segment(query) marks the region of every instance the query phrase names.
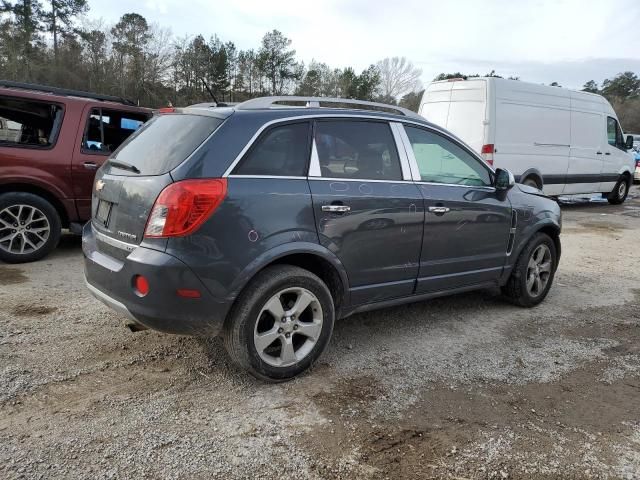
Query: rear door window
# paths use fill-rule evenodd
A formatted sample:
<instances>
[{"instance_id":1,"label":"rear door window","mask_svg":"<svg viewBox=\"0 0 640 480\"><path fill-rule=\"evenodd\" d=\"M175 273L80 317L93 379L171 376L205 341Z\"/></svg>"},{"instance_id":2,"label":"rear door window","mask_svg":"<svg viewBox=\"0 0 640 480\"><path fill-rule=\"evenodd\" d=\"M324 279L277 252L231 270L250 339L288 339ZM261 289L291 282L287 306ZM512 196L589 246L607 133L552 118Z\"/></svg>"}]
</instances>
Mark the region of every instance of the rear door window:
<instances>
[{"instance_id":1,"label":"rear door window","mask_svg":"<svg viewBox=\"0 0 640 480\"><path fill-rule=\"evenodd\" d=\"M108 155L114 151L136 130L147 120L148 116L144 114L138 114L130 112L107 109L95 108L91 110L86 124L82 142L82 152L91 154L94 153Z\"/></svg>"},{"instance_id":2,"label":"rear door window","mask_svg":"<svg viewBox=\"0 0 640 480\"><path fill-rule=\"evenodd\" d=\"M143 125L129 137L110 158L136 168L139 173L131 172L127 170L115 169L111 172L123 175L160 175L168 172L176 167L181 163L215 131L222 123L221 119L202 115L180 114L164 114L155 117Z\"/></svg>"},{"instance_id":3,"label":"rear door window","mask_svg":"<svg viewBox=\"0 0 640 480\"><path fill-rule=\"evenodd\" d=\"M473 186L491 186L491 179L489 170L483 166L481 162L461 147L440 135L420 128L405 126L405 130L410 141L418 166L421 178L424 182Z\"/></svg>"},{"instance_id":4,"label":"rear door window","mask_svg":"<svg viewBox=\"0 0 640 480\"><path fill-rule=\"evenodd\" d=\"M62 120L63 110L61 106L52 103L33 101L17 98L0 97L0 146L11 146L35 148L49 148L55 145Z\"/></svg>"},{"instance_id":5,"label":"rear door window","mask_svg":"<svg viewBox=\"0 0 640 480\"><path fill-rule=\"evenodd\" d=\"M310 122L303 122L276 126L266 131L261 136L236 168L233 173L237 175L275 176L306 176L308 161L310 153Z\"/></svg>"},{"instance_id":6,"label":"rear door window","mask_svg":"<svg viewBox=\"0 0 640 480\"><path fill-rule=\"evenodd\" d=\"M384 122L337 120L317 121L315 136L315 140L322 177L370 180L382 180L395 181L402 180L402 174L400 162L392 132L388 123Z\"/></svg>"}]
</instances>

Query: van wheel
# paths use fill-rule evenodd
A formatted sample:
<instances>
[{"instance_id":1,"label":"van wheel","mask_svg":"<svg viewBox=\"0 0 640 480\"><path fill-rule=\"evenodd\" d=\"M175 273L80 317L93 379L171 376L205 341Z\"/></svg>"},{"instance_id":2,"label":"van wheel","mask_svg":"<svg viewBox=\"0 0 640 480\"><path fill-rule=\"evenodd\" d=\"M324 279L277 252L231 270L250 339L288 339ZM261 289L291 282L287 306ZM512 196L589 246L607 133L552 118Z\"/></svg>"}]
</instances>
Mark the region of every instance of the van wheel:
<instances>
[{"instance_id":1,"label":"van wheel","mask_svg":"<svg viewBox=\"0 0 640 480\"><path fill-rule=\"evenodd\" d=\"M524 180L523 180L522 184L527 186L539 189L541 189L540 185L538 183L534 177L528 177Z\"/></svg>"},{"instance_id":2,"label":"van wheel","mask_svg":"<svg viewBox=\"0 0 640 480\"><path fill-rule=\"evenodd\" d=\"M58 244L61 233L61 221L58 212L48 201L39 196L24 192L14 192L0 195L0 260L9 263L24 263L38 260L49 254Z\"/></svg>"},{"instance_id":3,"label":"van wheel","mask_svg":"<svg viewBox=\"0 0 640 480\"><path fill-rule=\"evenodd\" d=\"M238 298L224 325L223 334L225 347L234 363L260 379L273 382L288 380L308 369L326 348L332 333L335 315L333 299L329 290L322 280L311 272L298 267L286 265L275 265L260 272Z\"/></svg>"},{"instance_id":4,"label":"van wheel","mask_svg":"<svg viewBox=\"0 0 640 480\"><path fill-rule=\"evenodd\" d=\"M616 205L621 204L625 201L628 194L629 188L629 179L624 175L619 179L611 193L608 194L607 199L610 204Z\"/></svg>"},{"instance_id":5,"label":"van wheel","mask_svg":"<svg viewBox=\"0 0 640 480\"><path fill-rule=\"evenodd\" d=\"M555 244L549 236L543 233L537 233L528 243L520 254L509 279L507 283L502 289L504 295L517 305L525 307L532 307L542 302L547 295L553 281L557 265L557 254Z\"/></svg>"}]
</instances>

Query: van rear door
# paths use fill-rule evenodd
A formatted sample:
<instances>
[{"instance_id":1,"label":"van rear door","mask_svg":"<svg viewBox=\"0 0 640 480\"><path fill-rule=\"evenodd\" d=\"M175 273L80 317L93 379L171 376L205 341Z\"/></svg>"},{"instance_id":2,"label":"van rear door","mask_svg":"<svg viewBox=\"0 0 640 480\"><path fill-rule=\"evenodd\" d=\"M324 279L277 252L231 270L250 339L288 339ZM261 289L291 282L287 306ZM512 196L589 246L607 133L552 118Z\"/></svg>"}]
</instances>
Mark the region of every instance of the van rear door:
<instances>
[{"instance_id":1,"label":"van rear door","mask_svg":"<svg viewBox=\"0 0 640 480\"><path fill-rule=\"evenodd\" d=\"M485 141L487 110L487 81L483 79L478 80L464 80L441 82L437 82L430 84L424 93L420 111L421 115L431 122L447 129L459 137L480 154Z\"/></svg>"}]
</instances>

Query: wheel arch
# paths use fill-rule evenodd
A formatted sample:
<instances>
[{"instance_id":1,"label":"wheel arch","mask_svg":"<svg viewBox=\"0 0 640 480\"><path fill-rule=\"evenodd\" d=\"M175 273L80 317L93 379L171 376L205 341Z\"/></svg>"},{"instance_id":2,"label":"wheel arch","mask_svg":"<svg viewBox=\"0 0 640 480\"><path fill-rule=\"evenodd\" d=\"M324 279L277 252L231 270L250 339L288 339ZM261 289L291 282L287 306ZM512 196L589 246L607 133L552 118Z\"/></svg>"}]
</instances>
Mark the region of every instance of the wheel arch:
<instances>
[{"instance_id":1,"label":"wheel arch","mask_svg":"<svg viewBox=\"0 0 640 480\"><path fill-rule=\"evenodd\" d=\"M0 195L7 193L28 193L39 196L49 202L55 209L60 217L61 223L63 228L67 228L70 223L70 217L64 205L55 194L43 187L32 184L24 183L7 183L5 184L0 184Z\"/></svg>"},{"instance_id":2,"label":"wheel arch","mask_svg":"<svg viewBox=\"0 0 640 480\"><path fill-rule=\"evenodd\" d=\"M344 306L348 304L349 284L346 270L338 258L331 252L320 245L306 242L282 245L265 252L244 269L230 290L235 303L243 290L258 273L273 265L293 265L307 270L313 273L323 280L331 292L334 300L336 318L340 318Z\"/></svg>"},{"instance_id":3,"label":"wheel arch","mask_svg":"<svg viewBox=\"0 0 640 480\"><path fill-rule=\"evenodd\" d=\"M534 178L541 190L544 186L543 175L537 168L530 168L524 172L519 176L518 183L521 183L528 178Z\"/></svg>"}]
</instances>

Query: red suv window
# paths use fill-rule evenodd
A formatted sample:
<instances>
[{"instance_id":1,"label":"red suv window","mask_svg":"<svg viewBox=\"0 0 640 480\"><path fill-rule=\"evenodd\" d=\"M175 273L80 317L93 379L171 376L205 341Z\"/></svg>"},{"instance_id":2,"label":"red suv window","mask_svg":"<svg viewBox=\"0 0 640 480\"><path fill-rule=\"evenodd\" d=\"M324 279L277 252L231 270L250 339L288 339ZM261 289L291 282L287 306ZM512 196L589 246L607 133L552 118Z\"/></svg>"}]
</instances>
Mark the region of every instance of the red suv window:
<instances>
[{"instance_id":1,"label":"red suv window","mask_svg":"<svg viewBox=\"0 0 640 480\"><path fill-rule=\"evenodd\" d=\"M37 148L48 148L55 145L62 118L63 110L60 105L46 102L41 102L19 98L0 97L0 145Z\"/></svg>"},{"instance_id":2,"label":"red suv window","mask_svg":"<svg viewBox=\"0 0 640 480\"><path fill-rule=\"evenodd\" d=\"M145 115L122 111L97 108L93 108L89 116L83 137L82 147L83 153L109 154L114 151L135 131L149 118Z\"/></svg>"}]
</instances>

